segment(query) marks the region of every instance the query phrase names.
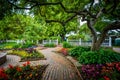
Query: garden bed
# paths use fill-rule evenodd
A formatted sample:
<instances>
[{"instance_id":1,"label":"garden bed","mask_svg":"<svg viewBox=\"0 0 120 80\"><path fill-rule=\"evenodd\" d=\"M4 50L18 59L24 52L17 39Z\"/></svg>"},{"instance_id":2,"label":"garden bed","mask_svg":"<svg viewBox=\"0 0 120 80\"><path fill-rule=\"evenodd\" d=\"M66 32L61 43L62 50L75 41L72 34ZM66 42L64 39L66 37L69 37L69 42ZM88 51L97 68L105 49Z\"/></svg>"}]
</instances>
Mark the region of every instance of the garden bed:
<instances>
[{"instance_id":1,"label":"garden bed","mask_svg":"<svg viewBox=\"0 0 120 80\"><path fill-rule=\"evenodd\" d=\"M119 80L120 78L120 62L113 62L113 63L99 64L93 64L83 65L83 66L78 68L79 71L83 79L84 80Z\"/></svg>"},{"instance_id":2,"label":"garden bed","mask_svg":"<svg viewBox=\"0 0 120 80\"><path fill-rule=\"evenodd\" d=\"M82 76L83 80L119 80L120 78L120 54L113 51L113 50L106 48L101 48L100 50L96 51L90 51L90 48L88 47L83 47L79 46L79 47L74 48L70 51L69 55L70 55L78 60L82 65L81 67L78 67L78 69L80 73Z\"/></svg>"},{"instance_id":3,"label":"garden bed","mask_svg":"<svg viewBox=\"0 0 120 80\"><path fill-rule=\"evenodd\" d=\"M28 48L24 49L17 49L9 51L8 50L8 54L20 56L21 57L21 61L28 61L41 60L45 60L46 59L43 54L36 50L36 49L31 48Z\"/></svg>"},{"instance_id":4,"label":"garden bed","mask_svg":"<svg viewBox=\"0 0 120 80\"><path fill-rule=\"evenodd\" d=\"M43 76L43 74L45 71L48 65L44 65L40 66L42 65L34 66L30 66L30 63L28 62L26 63L24 63L22 67L9 65L10 66L6 69L0 68L0 80L41 80Z\"/></svg>"}]
</instances>

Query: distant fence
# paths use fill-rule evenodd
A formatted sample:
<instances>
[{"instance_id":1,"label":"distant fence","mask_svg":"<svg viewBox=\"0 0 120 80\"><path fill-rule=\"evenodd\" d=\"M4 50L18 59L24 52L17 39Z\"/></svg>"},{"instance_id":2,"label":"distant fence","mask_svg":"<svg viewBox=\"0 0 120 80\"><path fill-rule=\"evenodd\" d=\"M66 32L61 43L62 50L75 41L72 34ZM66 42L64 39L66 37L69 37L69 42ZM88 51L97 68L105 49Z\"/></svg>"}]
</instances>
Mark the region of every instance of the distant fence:
<instances>
[{"instance_id":1,"label":"distant fence","mask_svg":"<svg viewBox=\"0 0 120 80\"><path fill-rule=\"evenodd\" d=\"M0 43L6 42L10 42L21 43L25 43L25 41L23 40L0 40Z\"/></svg>"},{"instance_id":2,"label":"distant fence","mask_svg":"<svg viewBox=\"0 0 120 80\"><path fill-rule=\"evenodd\" d=\"M17 44L22 43L26 43L26 41L24 40L7 40L4 42L16 42ZM37 40L35 41L31 40L32 43L36 43L39 44L39 41Z\"/></svg>"},{"instance_id":3,"label":"distant fence","mask_svg":"<svg viewBox=\"0 0 120 80\"><path fill-rule=\"evenodd\" d=\"M87 41L81 40L83 39L75 40L68 40L67 38L67 43L68 41L71 45L78 46L91 46L92 42L92 40ZM109 38L104 40L104 41L101 45L101 46L110 47L112 46L112 40L110 36Z\"/></svg>"},{"instance_id":4,"label":"distant fence","mask_svg":"<svg viewBox=\"0 0 120 80\"><path fill-rule=\"evenodd\" d=\"M44 40L43 39L42 44L48 44L52 43L58 45L58 39L56 40Z\"/></svg>"}]
</instances>

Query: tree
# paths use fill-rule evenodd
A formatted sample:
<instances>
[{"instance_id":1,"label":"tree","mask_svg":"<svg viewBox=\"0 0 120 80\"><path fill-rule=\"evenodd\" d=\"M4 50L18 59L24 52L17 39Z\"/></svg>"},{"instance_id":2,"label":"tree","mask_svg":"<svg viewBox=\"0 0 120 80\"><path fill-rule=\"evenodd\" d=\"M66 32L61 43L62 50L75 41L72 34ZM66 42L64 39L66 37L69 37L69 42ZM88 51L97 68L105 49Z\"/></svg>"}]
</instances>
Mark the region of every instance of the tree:
<instances>
[{"instance_id":1,"label":"tree","mask_svg":"<svg viewBox=\"0 0 120 80\"><path fill-rule=\"evenodd\" d=\"M4 19L0 21L0 31L1 29L0 35L1 35L0 39L2 40L11 39L17 39L32 40L38 40L39 38L39 40L43 37L41 36L43 32L41 31L43 31L43 27L41 23L40 23L36 20L30 16L23 15L19 14L15 14L13 15L12 15L4 17Z\"/></svg>"},{"instance_id":2,"label":"tree","mask_svg":"<svg viewBox=\"0 0 120 80\"><path fill-rule=\"evenodd\" d=\"M9 4L7 0L0 0L0 20L4 18L5 16L5 15L9 14L9 16L12 12L12 5Z\"/></svg>"},{"instance_id":3,"label":"tree","mask_svg":"<svg viewBox=\"0 0 120 80\"><path fill-rule=\"evenodd\" d=\"M62 24L63 25L64 25L70 21L76 18L77 14L78 15L83 18L82 19L83 21L87 21L87 25L89 29L91 32L93 39L92 50L96 50L99 49L99 48L101 44L104 40L109 30L116 29L120 29L120 14L119 16L120 12L120 0L76 0L78 1L74 0L46 0L43 2L42 2L43 0L37 1L39 0L21 0L21 2L22 6L19 6L19 4L16 5L12 2L8 0L7 0L11 5L15 7L15 9L32 9L37 7L41 7L40 12L41 12L44 13L40 15L44 16L46 20L46 18L48 18L50 17L46 17L44 10L45 12L46 10L46 8L48 12L49 10L50 8L52 9L51 7L47 9L48 5L51 6L56 6L56 4L59 9L60 7L60 12L64 12L63 11L67 14L68 14L67 18L64 19L66 20L56 20L56 19L53 14L50 16L54 16L53 17L51 21L47 20L47 22L58 22ZM100 37L97 36L97 32L95 26L96 23L100 21L101 23L107 20L108 20L109 20L109 23L104 26L101 32L101 33ZM56 10L52 10L53 13L55 12L56 14ZM28 3L30 7L26 7L27 4L28 6ZM63 16L64 18L64 15L60 15ZM46 14L50 14L48 13L46 13ZM62 7L62 11L61 9ZM53 19L54 17L54 21ZM23 1L25 2L22 2Z\"/></svg>"}]
</instances>

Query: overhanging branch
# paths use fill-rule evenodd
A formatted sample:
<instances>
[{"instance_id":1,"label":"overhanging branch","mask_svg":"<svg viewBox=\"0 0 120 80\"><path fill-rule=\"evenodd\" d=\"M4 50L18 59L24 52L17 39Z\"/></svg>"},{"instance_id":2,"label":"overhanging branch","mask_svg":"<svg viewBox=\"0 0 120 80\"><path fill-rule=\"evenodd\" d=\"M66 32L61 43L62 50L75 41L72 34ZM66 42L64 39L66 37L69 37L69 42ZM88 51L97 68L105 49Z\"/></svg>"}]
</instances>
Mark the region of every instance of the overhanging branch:
<instances>
[{"instance_id":1,"label":"overhanging branch","mask_svg":"<svg viewBox=\"0 0 120 80\"><path fill-rule=\"evenodd\" d=\"M62 24L63 24L63 22L58 20L44 20L48 23L55 22Z\"/></svg>"},{"instance_id":2,"label":"overhanging branch","mask_svg":"<svg viewBox=\"0 0 120 80\"><path fill-rule=\"evenodd\" d=\"M47 23L56 22L57 22L64 26L64 25L78 15L76 14L73 15L65 21L53 20L46 20Z\"/></svg>"}]
</instances>

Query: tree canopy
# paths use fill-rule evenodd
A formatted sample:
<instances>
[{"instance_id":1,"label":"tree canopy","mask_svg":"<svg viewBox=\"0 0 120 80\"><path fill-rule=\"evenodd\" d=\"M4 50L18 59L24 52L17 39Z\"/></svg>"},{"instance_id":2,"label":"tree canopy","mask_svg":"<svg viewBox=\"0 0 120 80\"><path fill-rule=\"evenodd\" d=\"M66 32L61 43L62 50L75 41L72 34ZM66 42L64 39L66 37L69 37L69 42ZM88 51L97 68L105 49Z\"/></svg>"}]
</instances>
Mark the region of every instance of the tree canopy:
<instances>
[{"instance_id":1,"label":"tree canopy","mask_svg":"<svg viewBox=\"0 0 120 80\"><path fill-rule=\"evenodd\" d=\"M67 32L67 27L68 25L71 30L72 28L70 27L77 26L79 21L76 20L79 18L83 19L81 20L87 22L87 26L91 33L93 38L93 42L92 49L93 50L99 49L100 45L104 40L107 35L108 31L111 30L116 29L120 29L120 0L8 0L4 1L2 0L3 2L9 4L8 6L4 6L5 9L10 10L15 10L17 11L24 10L25 13L28 9L28 12L32 15L37 15L47 22L48 23L53 23L51 24L49 26L53 25L52 26L53 28L51 29L57 29L57 27L53 27L54 24L54 26L59 24L59 26L63 28L59 29L62 31L61 29L64 28L63 30L64 30L62 35L65 35ZM101 33L100 37L97 36L97 31L98 29ZM56 33L57 31L53 32ZM54 23L52 22L56 22ZM2 11L2 8L1 9Z\"/></svg>"}]
</instances>

